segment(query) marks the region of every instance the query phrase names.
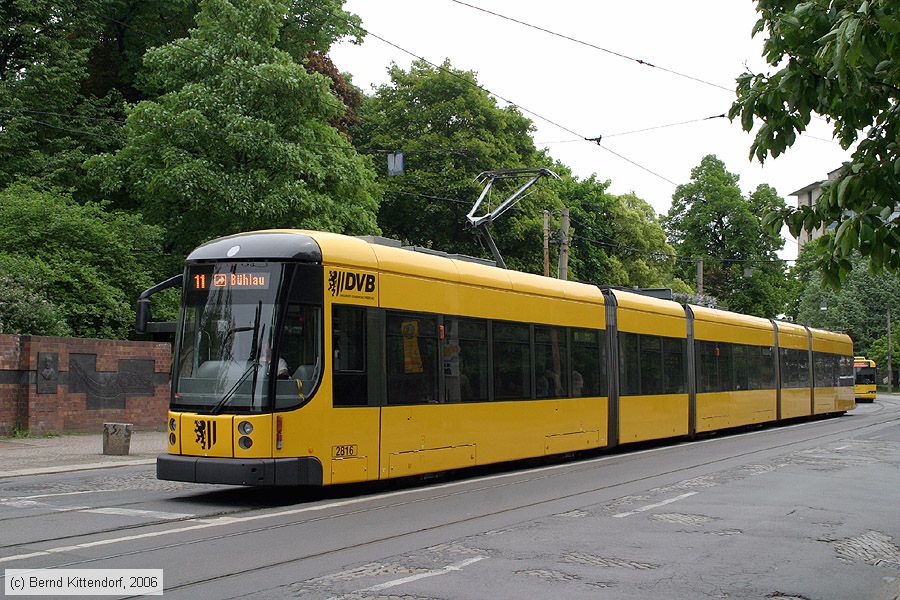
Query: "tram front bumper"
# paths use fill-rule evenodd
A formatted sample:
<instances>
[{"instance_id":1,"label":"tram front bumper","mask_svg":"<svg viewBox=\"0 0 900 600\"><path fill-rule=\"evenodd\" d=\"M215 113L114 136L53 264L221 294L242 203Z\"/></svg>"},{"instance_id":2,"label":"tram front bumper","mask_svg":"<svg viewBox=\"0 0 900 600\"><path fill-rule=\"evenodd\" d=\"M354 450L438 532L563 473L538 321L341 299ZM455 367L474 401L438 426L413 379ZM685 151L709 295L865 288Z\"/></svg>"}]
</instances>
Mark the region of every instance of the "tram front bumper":
<instances>
[{"instance_id":1,"label":"tram front bumper","mask_svg":"<svg viewBox=\"0 0 900 600\"><path fill-rule=\"evenodd\" d=\"M323 482L322 464L316 457L304 457L269 459L245 459L201 457L164 454L157 457L157 478L162 480L183 481L187 482L258 486L287 486L306 485L321 486Z\"/></svg>"}]
</instances>

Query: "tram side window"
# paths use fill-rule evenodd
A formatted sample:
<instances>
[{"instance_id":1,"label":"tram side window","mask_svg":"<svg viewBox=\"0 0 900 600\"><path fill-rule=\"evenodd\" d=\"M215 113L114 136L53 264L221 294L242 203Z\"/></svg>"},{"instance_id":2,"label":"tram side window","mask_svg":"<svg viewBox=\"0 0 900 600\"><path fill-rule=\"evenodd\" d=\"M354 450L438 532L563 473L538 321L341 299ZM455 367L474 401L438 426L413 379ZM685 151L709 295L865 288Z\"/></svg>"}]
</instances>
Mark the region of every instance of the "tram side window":
<instances>
[{"instance_id":1,"label":"tram side window","mask_svg":"<svg viewBox=\"0 0 900 600\"><path fill-rule=\"evenodd\" d=\"M686 339L676 338L671 338L665 337L663 341L664 365L665 386L664 393L671 394L686 393L686 367L685 363L686 343Z\"/></svg>"},{"instance_id":2,"label":"tram side window","mask_svg":"<svg viewBox=\"0 0 900 600\"><path fill-rule=\"evenodd\" d=\"M490 374L488 367L488 351L487 322L446 317L444 321L445 333L442 350L442 365L445 382L445 402L456 402L487 401L489 397Z\"/></svg>"},{"instance_id":3,"label":"tram side window","mask_svg":"<svg viewBox=\"0 0 900 600\"><path fill-rule=\"evenodd\" d=\"M493 327L494 387L496 400L518 400L531 398L531 354L530 331L529 325L499 322L494 322Z\"/></svg>"},{"instance_id":4,"label":"tram side window","mask_svg":"<svg viewBox=\"0 0 900 600\"><path fill-rule=\"evenodd\" d=\"M402 313L389 313L387 317L386 345L387 387L387 404L406 404L435 403L439 402L438 387L437 321L435 317Z\"/></svg>"},{"instance_id":5,"label":"tram side window","mask_svg":"<svg viewBox=\"0 0 900 600\"><path fill-rule=\"evenodd\" d=\"M832 354L816 352L814 352L814 374L816 387L836 387L835 365Z\"/></svg>"},{"instance_id":6,"label":"tram side window","mask_svg":"<svg viewBox=\"0 0 900 600\"><path fill-rule=\"evenodd\" d=\"M368 387L366 363L366 313L364 308L344 305L334 305L332 315L332 324L333 380L334 384L333 401L334 406L359 406L368 404Z\"/></svg>"},{"instance_id":7,"label":"tram side window","mask_svg":"<svg viewBox=\"0 0 900 600\"><path fill-rule=\"evenodd\" d=\"M641 391L640 380L639 355L639 335L631 333L619 333L619 363L620 385L620 394L624 396L640 395Z\"/></svg>"},{"instance_id":8,"label":"tram side window","mask_svg":"<svg viewBox=\"0 0 900 600\"><path fill-rule=\"evenodd\" d=\"M639 358L640 384L640 394L645 395L663 394L663 365L662 340L659 336L639 335L639 342L640 351Z\"/></svg>"},{"instance_id":9,"label":"tram side window","mask_svg":"<svg viewBox=\"0 0 900 600\"><path fill-rule=\"evenodd\" d=\"M735 389L735 385L733 373L733 345L726 343L720 343L716 345L717 351L718 369L719 381L718 379L717 391L723 392L726 391L731 391Z\"/></svg>"},{"instance_id":10,"label":"tram side window","mask_svg":"<svg viewBox=\"0 0 900 600\"><path fill-rule=\"evenodd\" d=\"M838 377L838 385L841 387L850 387L854 386L853 361L852 357L848 356L839 356L837 369Z\"/></svg>"},{"instance_id":11,"label":"tram side window","mask_svg":"<svg viewBox=\"0 0 900 600\"><path fill-rule=\"evenodd\" d=\"M799 365L799 369L797 387L808 387L811 385L810 376L810 363L809 352L804 350L797 350L797 361Z\"/></svg>"},{"instance_id":12,"label":"tram side window","mask_svg":"<svg viewBox=\"0 0 900 600\"><path fill-rule=\"evenodd\" d=\"M791 349L781 348L780 353L781 384L783 388L791 388L796 387L795 383L798 378L798 367L793 357Z\"/></svg>"},{"instance_id":13,"label":"tram side window","mask_svg":"<svg viewBox=\"0 0 900 600\"><path fill-rule=\"evenodd\" d=\"M604 396L608 393L606 379L606 365L605 332L601 330L572 329L572 396L579 397Z\"/></svg>"},{"instance_id":14,"label":"tram side window","mask_svg":"<svg viewBox=\"0 0 900 600\"><path fill-rule=\"evenodd\" d=\"M698 393L708 393L717 391L717 383L718 379L717 366L716 344L712 342L702 341L696 341L695 345Z\"/></svg>"},{"instance_id":15,"label":"tram side window","mask_svg":"<svg viewBox=\"0 0 900 600\"><path fill-rule=\"evenodd\" d=\"M787 388L798 388L809 387L809 359L807 350L793 349L783 349L781 351L782 387Z\"/></svg>"},{"instance_id":16,"label":"tram side window","mask_svg":"<svg viewBox=\"0 0 900 600\"><path fill-rule=\"evenodd\" d=\"M754 346L750 345L746 347L748 371L748 389L754 390L765 389L763 382L762 363L763 358L762 353L763 348L759 346Z\"/></svg>"},{"instance_id":17,"label":"tram side window","mask_svg":"<svg viewBox=\"0 0 900 600\"><path fill-rule=\"evenodd\" d=\"M559 398L568 396L567 373L568 375L566 332L563 328L543 326L535 326L535 339L534 346L536 383L535 398Z\"/></svg>"},{"instance_id":18,"label":"tram side window","mask_svg":"<svg viewBox=\"0 0 900 600\"><path fill-rule=\"evenodd\" d=\"M742 345L732 345L733 369L733 388L736 392L750 389L749 380L749 347Z\"/></svg>"},{"instance_id":19,"label":"tram side window","mask_svg":"<svg viewBox=\"0 0 900 600\"><path fill-rule=\"evenodd\" d=\"M775 353L773 347L759 347L760 356L758 365L756 369L759 374L759 386L755 389L774 389L776 385L775 366Z\"/></svg>"}]
</instances>

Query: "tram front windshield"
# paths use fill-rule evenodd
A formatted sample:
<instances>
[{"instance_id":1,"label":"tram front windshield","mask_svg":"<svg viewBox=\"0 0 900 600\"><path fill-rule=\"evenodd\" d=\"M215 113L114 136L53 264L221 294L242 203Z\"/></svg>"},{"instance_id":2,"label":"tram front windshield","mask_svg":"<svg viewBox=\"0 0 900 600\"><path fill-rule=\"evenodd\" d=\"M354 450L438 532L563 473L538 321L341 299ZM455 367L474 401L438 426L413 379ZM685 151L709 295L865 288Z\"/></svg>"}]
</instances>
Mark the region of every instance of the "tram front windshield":
<instances>
[{"instance_id":1,"label":"tram front windshield","mask_svg":"<svg viewBox=\"0 0 900 600\"><path fill-rule=\"evenodd\" d=\"M172 409L197 411L203 413L259 413L273 410L272 391L277 395L277 405L286 406L305 398L303 389L305 383L307 391L314 386L319 372L298 374L299 364L288 365L288 360L315 365L319 363L319 307L293 303L278 303L286 294L283 288L290 285L291 267L274 263L220 263L189 267L185 281L184 302L174 360ZM283 349L282 356L276 355L276 349ZM279 380L277 385L270 385L273 379Z\"/></svg>"},{"instance_id":2,"label":"tram front windshield","mask_svg":"<svg viewBox=\"0 0 900 600\"><path fill-rule=\"evenodd\" d=\"M855 380L856 384L867 385L875 385L877 382L877 369L874 367L856 367L856 378Z\"/></svg>"}]
</instances>

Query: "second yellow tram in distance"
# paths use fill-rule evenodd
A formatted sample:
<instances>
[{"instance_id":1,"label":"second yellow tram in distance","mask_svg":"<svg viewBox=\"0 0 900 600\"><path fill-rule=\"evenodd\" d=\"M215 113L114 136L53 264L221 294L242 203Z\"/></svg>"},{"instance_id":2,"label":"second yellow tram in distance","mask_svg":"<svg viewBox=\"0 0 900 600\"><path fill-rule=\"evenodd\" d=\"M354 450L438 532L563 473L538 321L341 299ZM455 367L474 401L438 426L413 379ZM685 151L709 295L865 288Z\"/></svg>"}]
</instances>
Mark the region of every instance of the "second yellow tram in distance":
<instances>
[{"instance_id":1,"label":"second yellow tram in distance","mask_svg":"<svg viewBox=\"0 0 900 600\"><path fill-rule=\"evenodd\" d=\"M680 436L815 415L838 414L854 408L851 340L846 335L507 270L433 251L413 251L388 240L295 230L276 230L235 235L206 243L188 256L184 274L144 293L139 321L146 320L150 294L166 286L182 285L183 293L173 361L168 453L159 457L156 470L160 479L246 485L325 485L385 479Z\"/></svg>"},{"instance_id":2,"label":"second yellow tram in distance","mask_svg":"<svg viewBox=\"0 0 900 600\"><path fill-rule=\"evenodd\" d=\"M857 401L866 401L873 402L877 394L877 381L878 373L875 361L862 357L854 357L855 393L855 397Z\"/></svg>"}]
</instances>

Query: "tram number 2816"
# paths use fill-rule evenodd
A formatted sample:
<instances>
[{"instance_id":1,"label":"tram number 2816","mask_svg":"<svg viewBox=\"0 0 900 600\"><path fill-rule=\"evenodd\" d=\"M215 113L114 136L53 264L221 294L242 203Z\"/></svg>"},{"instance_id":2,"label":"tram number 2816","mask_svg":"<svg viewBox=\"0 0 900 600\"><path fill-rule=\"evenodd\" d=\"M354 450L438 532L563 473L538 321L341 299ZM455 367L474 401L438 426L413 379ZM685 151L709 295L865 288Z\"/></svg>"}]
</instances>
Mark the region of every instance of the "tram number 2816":
<instances>
[{"instance_id":1,"label":"tram number 2816","mask_svg":"<svg viewBox=\"0 0 900 600\"><path fill-rule=\"evenodd\" d=\"M357 456L358 449L357 445L338 445L333 447L333 458L341 458L352 457Z\"/></svg>"}]
</instances>

